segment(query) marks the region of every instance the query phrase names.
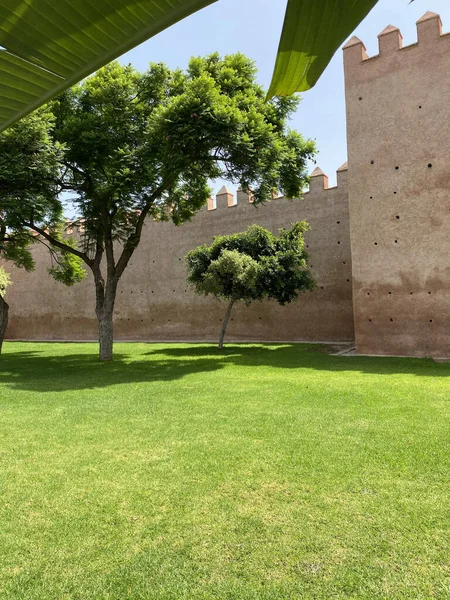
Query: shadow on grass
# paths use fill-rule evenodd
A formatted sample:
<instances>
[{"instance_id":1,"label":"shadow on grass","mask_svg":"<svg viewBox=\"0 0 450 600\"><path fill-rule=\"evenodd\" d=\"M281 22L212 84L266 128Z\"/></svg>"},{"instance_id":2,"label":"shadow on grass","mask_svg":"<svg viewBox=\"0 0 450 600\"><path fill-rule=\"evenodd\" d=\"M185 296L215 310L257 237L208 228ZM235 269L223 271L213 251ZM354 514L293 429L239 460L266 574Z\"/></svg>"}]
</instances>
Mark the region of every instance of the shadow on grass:
<instances>
[{"instance_id":1,"label":"shadow on grass","mask_svg":"<svg viewBox=\"0 0 450 600\"><path fill-rule=\"evenodd\" d=\"M12 389L42 392L54 392L106 388L110 386L143 382L174 381L193 374L210 373L221 370L230 365L249 369L248 378L258 375L250 370L259 367L269 367L275 369L298 369L300 379L304 370L312 370L334 372L349 372L386 375L405 374L421 376L450 377L450 364L437 364L428 359L349 357L333 356L323 352L323 347L294 344L266 345L229 345L221 352L212 345L187 346L183 345L164 346L148 344L138 351L130 344L130 353L116 353L114 362L102 364L94 353L70 353L48 354L44 351L9 351L0 357L0 385Z\"/></svg>"}]
</instances>

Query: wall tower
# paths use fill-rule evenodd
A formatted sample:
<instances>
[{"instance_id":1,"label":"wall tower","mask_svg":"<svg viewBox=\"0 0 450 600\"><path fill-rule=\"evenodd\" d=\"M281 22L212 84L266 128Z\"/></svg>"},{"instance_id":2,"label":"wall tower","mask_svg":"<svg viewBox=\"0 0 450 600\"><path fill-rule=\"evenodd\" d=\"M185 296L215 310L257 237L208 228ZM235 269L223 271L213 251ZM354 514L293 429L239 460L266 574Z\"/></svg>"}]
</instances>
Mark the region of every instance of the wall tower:
<instances>
[{"instance_id":1,"label":"wall tower","mask_svg":"<svg viewBox=\"0 0 450 600\"><path fill-rule=\"evenodd\" d=\"M356 348L358 353L421 356L449 356L450 345L450 35L442 35L442 22L437 14L427 13L417 22L418 42L406 47L402 47L402 37L398 28L389 25L379 36L379 54L369 58L363 43L355 36L344 46L349 173L349 195Z\"/></svg>"}]
</instances>

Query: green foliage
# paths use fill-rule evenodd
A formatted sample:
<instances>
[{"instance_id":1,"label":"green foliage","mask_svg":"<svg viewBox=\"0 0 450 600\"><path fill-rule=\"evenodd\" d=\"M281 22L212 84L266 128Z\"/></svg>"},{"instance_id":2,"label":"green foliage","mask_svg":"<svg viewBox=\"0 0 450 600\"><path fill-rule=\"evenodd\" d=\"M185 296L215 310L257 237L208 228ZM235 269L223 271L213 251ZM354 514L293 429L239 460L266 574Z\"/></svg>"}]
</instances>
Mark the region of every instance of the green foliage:
<instances>
[{"instance_id":1,"label":"green foliage","mask_svg":"<svg viewBox=\"0 0 450 600\"><path fill-rule=\"evenodd\" d=\"M86 272L82 265L84 264L81 259L68 250L52 250L52 258L55 263L55 265L48 269L49 274L56 280L68 286L72 286L85 278ZM72 238L64 238L63 240L65 244L71 248L76 249L77 247L77 242Z\"/></svg>"},{"instance_id":2,"label":"green foliage","mask_svg":"<svg viewBox=\"0 0 450 600\"><path fill-rule=\"evenodd\" d=\"M59 182L62 166L63 146L52 138L52 134L55 118L49 108L42 108L0 134L0 257L18 267L29 271L33 270L35 265L30 249L31 244L43 242L43 238L32 234L30 224L35 223L44 228L50 227L55 237L60 240L63 226L62 215L63 209L59 196L61 189ZM48 270L56 279L70 285L80 280L84 275L80 259L69 252L57 250L50 251L58 266ZM68 241L66 245L75 248L76 243Z\"/></svg>"},{"instance_id":3,"label":"green foliage","mask_svg":"<svg viewBox=\"0 0 450 600\"><path fill-rule=\"evenodd\" d=\"M212 294L218 297L230 298L239 298L250 302L254 298L256 291L259 265L253 258L236 250L228 250L224 249L216 260L212 260L206 271L200 285L203 294Z\"/></svg>"},{"instance_id":4,"label":"green foliage","mask_svg":"<svg viewBox=\"0 0 450 600\"><path fill-rule=\"evenodd\" d=\"M51 130L54 118L49 109L43 108L18 122L17 124L0 134L0 257L18 267L31 271L34 267L34 262L30 252L30 244L36 241L25 222L32 220L39 222L48 221L56 221L62 217L62 207L57 197L58 189L57 183L61 164L62 148L59 143L54 143L51 137Z\"/></svg>"},{"instance_id":5,"label":"green foliage","mask_svg":"<svg viewBox=\"0 0 450 600\"><path fill-rule=\"evenodd\" d=\"M3 297L6 293L7 289L12 283L9 274L5 271L3 267L0 267L0 296L2 296Z\"/></svg>"},{"instance_id":6,"label":"green foliage","mask_svg":"<svg viewBox=\"0 0 450 600\"><path fill-rule=\"evenodd\" d=\"M278 236L257 225L253 225L245 232L215 238L212 246L203 245L189 252L186 258L188 269L188 282L193 285L197 293L205 295L212 294L218 298L237 301L242 300L249 304L252 300L273 299L283 305L294 301L300 293L314 288L314 281L307 267L307 255L305 251L303 234L309 228L306 222L297 222L289 230L281 229Z\"/></svg>"},{"instance_id":7,"label":"green foliage","mask_svg":"<svg viewBox=\"0 0 450 600\"><path fill-rule=\"evenodd\" d=\"M58 184L63 150L62 146L51 138L54 117L49 109L44 107L18 122L17 124L0 134L0 192L1 214L7 227L22 226L22 222L32 215L36 221L46 220L56 220L61 217L62 207L57 197L59 190Z\"/></svg>"},{"instance_id":8,"label":"green foliage","mask_svg":"<svg viewBox=\"0 0 450 600\"><path fill-rule=\"evenodd\" d=\"M151 64L147 72L139 73L133 67L112 63L61 97L53 106L56 117L56 138L66 146L64 161L66 167L65 186L77 193L76 203L81 216L86 219L86 244L111 234L114 239L125 241L134 233L141 210L160 220L172 219L177 225L191 218L206 202L211 193L208 183L210 179L225 178L241 185L246 190L252 188L256 203L270 198L275 188L292 197L300 195L307 180L307 161L314 154L314 143L287 129L287 121L298 105L297 99L279 99L266 103L264 90L256 83L256 69L253 62L241 54L222 57L214 54L204 58L191 58L187 71L171 70L163 64Z\"/></svg>"}]
</instances>

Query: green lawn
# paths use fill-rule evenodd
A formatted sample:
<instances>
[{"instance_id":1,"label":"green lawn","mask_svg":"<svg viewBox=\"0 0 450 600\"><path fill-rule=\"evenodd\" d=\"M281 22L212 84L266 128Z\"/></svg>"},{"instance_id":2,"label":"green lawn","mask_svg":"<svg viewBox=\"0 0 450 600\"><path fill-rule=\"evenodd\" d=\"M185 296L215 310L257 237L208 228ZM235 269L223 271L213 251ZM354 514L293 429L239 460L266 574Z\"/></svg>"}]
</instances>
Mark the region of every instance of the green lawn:
<instances>
[{"instance_id":1,"label":"green lawn","mask_svg":"<svg viewBox=\"0 0 450 600\"><path fill-rule=\"evenodd\" d=\"M450 366L429 360L335 357L309 345L233 345L221 355L210 345L116 344L117 360L111 364L98 364L94 344L8 344L0 361L0 600L280 600L353 598L357 599L450 599Z\"/></svg>"}]
</instances>

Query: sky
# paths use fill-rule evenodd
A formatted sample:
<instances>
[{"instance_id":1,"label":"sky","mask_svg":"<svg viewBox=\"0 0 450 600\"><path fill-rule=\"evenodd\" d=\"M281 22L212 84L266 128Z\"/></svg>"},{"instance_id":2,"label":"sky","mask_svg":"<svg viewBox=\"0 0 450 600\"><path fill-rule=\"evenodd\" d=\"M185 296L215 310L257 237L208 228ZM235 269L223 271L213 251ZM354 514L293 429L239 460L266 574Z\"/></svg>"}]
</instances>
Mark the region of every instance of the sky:
<instances>
[{"instance_id":1,"label":"sky","mask_svg":"<svg viewBox=\"0 0 450 600\"><path fill-rule=\"evenodd\" d=\"M145 70L150 61L167 63L172 68L178 67L185 68L190 56L203 56L216 51L223 55L239 51L254 59L257 65L259 82L267 89L270 83L287 0L220 0L215 3L171 27L123 56L120 60L124 63L131 63L140 70ZM302 102L290 125L307 137L315 139L318 147L317 163L330 178L330 186L335 184L335 172L347 160L346 141L344 85L342 50L338 51L316 86L311 90L302 94ZM443 21L444 32L450 32L450 2L446 0L415 0L411 3L407 0L381 0L354 33L365 43L369 57L378 53L377 35L389 24L399 27L403 35L403 45L416 42L416 22L427 10L439 13ZM222 182L217 182L214 186L218 190Z\"/></svg>"}]
</instances>

